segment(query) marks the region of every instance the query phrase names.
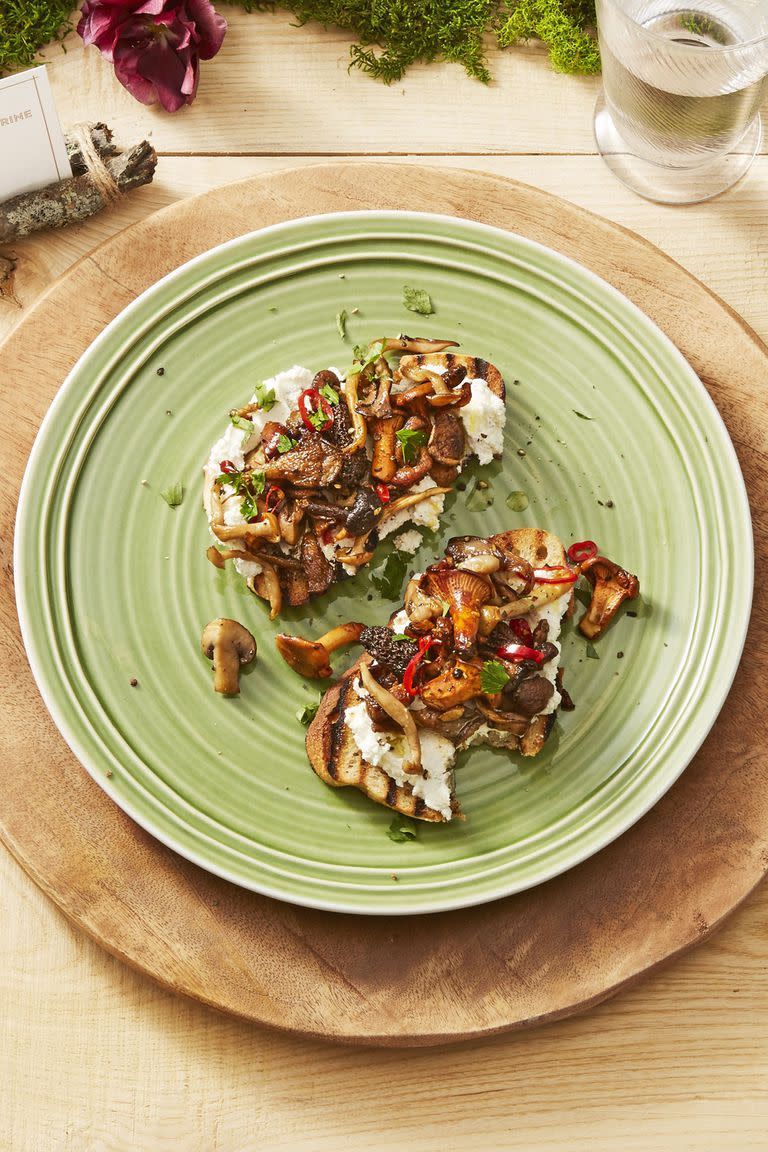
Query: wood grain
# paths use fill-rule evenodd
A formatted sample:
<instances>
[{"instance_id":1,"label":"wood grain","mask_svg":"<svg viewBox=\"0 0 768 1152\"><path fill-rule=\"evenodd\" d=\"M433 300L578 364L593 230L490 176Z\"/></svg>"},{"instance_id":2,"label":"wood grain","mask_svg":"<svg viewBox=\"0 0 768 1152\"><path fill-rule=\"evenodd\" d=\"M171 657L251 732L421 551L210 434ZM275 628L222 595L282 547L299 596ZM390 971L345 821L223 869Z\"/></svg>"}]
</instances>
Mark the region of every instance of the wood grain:
<instances>
[{"instance_id":1,"label":"wood grain","mask_svg":"<svg viewBox=\"0 0 768 1152\"><path fill-rule=\"evenodd\" d=\"M187 864L140 831L111 804L65 749L31 684L17 632L10 594L10 556L5 552L1 689L8 713L0 741L6 770L0 781L0 829L8 846L40 885L74 921L121 958L173 989L275 1027L369 1044L432 1044L547 1020L592 1005L671 955L702 939L746 896L768 867L768 794L764 754L765 722L753 660L739 675L729 702L706 745L676 787L640 824L590 862L530 893L467 912L392 921L329 915L282 905L235 888ZM242 183L166 209L107 243L82 261L46 295L0 351L8 427L0 460L4 475L17 481L35 429L63 374L106 321L142 288L178 262L249 227L318 211L403 205L466 215L531 236L587 263L641 305L674 339L708 385L731 431L753 500L758 570L766 552L766 425L752 401L762 397L766 350L744 324L680 267L638 238L534 189L475 174L422 170L393 165L383 186L378 166L348 165L299 170ZM759 653L766 624L764 595L759 585L749 644ZM3 490L0 538L10 540L15 494L11 485ZM64 314L74 318L53 347L46 338Z\"/></svg>"},{"instance_id":2,"label":"wood grain","mask_svg":"<svg viewBox=\"0 0 768 1152\"><path fill-rule=\"evenodd\" d=\"M420 154L571 153L593 154L592 115L600 80L596 77L565 76L551 71L544 50L536 46L501 52L489 38L489 62L495 81L488 87L468 77L459 65L415 65L400 83L387 87L348 67L351 36L342 30L311 25L298 29L290 12L246 13L237 7L224 8L230 26L221 51L213 60L202 62L199 92L194 104L173 116L140 105L114 81L112 66L72 33L62 45L52 45L43 56L53 64L52 84L58 106L66 108L71 122L92 119L94 109L125 141L148 135L159 153L262 155Z\"/></svg>"},{"instance_id":3,"label":"wood grain","mask_svg":"<svg viewBox=\"0 0 768 1152\"><path fill-rule=\"evenodd\" d=\"M765 291L765 270L768 265L765 212L768 183L768 157L760 158L746 179L724 199L680 209L656 205L640 199L611 179L600 158L592 156L487 156L480 162L484 171L530 183L546 191L567 196L570 201L629 228L659 246L705 283L715 284L721 297L736 310L764 340L768 340L768 295ZM124 203L81 226L35 237L15 247L19 262L15 285L18 302L0 300L0 339L11 331L55 278L64 273L75 261L126 226L175 201L239 179L281 170L287 165L318 163L317 157L224 157L166 156L161 159L154 184L131 195ZM431 156L428 163L449 167L477 166L479 160L461 156Z\"/></svg>"}]
</instances>

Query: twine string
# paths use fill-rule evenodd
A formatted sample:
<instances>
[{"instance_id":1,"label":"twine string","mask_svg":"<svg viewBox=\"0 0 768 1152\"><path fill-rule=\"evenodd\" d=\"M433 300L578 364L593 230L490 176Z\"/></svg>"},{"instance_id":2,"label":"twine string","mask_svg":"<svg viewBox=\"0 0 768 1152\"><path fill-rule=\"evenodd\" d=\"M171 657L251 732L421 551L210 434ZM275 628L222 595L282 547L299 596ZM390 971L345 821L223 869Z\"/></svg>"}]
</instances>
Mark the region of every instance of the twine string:
<instances>
[{"instance_id":1,"label":"twine string","mask_svg":"<svg viewBox=\"0 0 768 1152\"><path fill-rule=\"evenodd\" d=\"M82 155L88 176L106 204L112 203L122 198L123 194L111 171L98 151L91 135L90 126L85 123L80 123L67 130L67 136L77 147Z\"/></svg>"}]
</instances>

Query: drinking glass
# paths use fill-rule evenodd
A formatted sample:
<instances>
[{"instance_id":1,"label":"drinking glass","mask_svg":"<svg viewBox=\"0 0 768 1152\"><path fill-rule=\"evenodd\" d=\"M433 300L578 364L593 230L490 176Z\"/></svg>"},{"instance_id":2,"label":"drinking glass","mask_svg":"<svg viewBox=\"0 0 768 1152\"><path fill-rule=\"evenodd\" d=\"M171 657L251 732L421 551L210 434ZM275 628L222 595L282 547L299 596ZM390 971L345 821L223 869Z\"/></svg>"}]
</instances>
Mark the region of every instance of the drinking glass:
<instances>
[{"instance_id":1,"label":"drinking glass","mask_svg":"<svg viewBox=\"0 0 768 1152\"><path fill-rule=\"evenodd\" d=\"M598 34L602 60L603 86L595 111L594 129L598 149L611 170L623 183L647 199L668 203L689 203L709 199L733 185L748 169L762 142L760 107L768 71L768 2L764 0L694 0L695 7L682 7L673 0L597 0Z\"/></svg>"}]
</instances>

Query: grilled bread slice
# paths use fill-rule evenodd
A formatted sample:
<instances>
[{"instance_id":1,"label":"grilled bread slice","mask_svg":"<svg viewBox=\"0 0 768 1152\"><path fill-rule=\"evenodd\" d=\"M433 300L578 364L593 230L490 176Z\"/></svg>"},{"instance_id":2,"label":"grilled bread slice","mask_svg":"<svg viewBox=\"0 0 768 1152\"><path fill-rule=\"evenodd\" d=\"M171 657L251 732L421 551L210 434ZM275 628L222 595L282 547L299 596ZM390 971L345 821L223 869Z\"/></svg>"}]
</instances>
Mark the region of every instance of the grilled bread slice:
<instances>
[{"instance_id":1,"label":"grilled bread slice","mask_svg":"<svg viewBox=\"0 0 768 1152\"><path fill-rule=\"evenodd\" d=\"M471 356L451 353L441 353L439 354L411 354L403 356L395 373L395 382L400 381L405 373L416 367L429 367L447 371L460 366L466 368L466 378L485 380L491 391L503 401L506 397L506 389L502 375L494 365L484 359Z\"/></svg>"},{"instance_id":2,"label":"grilled bread slice","mask_svg":"<svg viewBox=\"0 0 768 1152\"><path fill-rule=\"evenodd\" d=\"M450 809L448 813L429 807L422 798L414 794L409 783L399 784L381 767L365 761L350 729L345 722L346 711L360 702L355 687L361 662L370 662L370 658L365 654L352 667L345 676L326 693L307 732L306 749L312 767L321 780L334 787L355 787L371 799L403 815L431 822L444 822L452 816L461 818L460 808L453 794L453 775L451 767L447 770L446 780L450 793Z\"/></svg>"},{"instance_id":3,"label":"grilled bread slice","mask_svg":"<svg viewBox=\"0 0 768 1152\"><path fill-rule=\"evenodd\" d=\"M307 733L307 751L313 769L324 782L335 787L353 786L371 799L407 816L439 822L461 813L453 792L452 755L446 773L446 781L450 780L450 809L441 811L428 806L421 797L416 795L407 781L398 783L385 769L385 765L371 763L366 759L347 721L348 709L360 706L362 697L358 692L360 663L371 661L367 653L357 661L343 679L326 694ZM447 729L440 739L452 741L455 752L480 743L532 756L541 750L554 724L556 707L550 711L534 716L522 730L510 731L489 721L477 727L465 739ZM535 568L563 568L568 561L562 542L552 534L538 529L526 528L499 534L490 539L504 550L513 550ZM536 584L528 597L515 602L515 616L528 615L532 621L547 617L554 638L559 632L560 621L570 602L570 588L560 584ZM549 676L554 683L560 656L548 665ZM422 741L435 740L434 736L422 728L419 733Z\"/></svg>"}]
</instances>

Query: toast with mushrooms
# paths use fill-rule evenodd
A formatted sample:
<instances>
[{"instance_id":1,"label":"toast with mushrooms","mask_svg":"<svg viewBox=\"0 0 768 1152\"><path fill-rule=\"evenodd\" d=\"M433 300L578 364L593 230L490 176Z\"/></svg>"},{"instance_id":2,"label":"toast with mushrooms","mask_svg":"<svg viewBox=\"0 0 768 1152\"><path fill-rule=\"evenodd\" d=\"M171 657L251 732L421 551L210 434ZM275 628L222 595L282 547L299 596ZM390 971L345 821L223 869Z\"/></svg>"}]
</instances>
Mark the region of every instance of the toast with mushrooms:
<instances>
[{"instance_id":1,"label":"toast with mushrooms","mask_svg":"<svg viewBox=\"0 0 768 1152\"><path fill-rule=\"evenodd\" d=\"M476 744L488 744L530 757L540 752L552 729L558 709L573 706L563 686L559 643L562 621L573 612L573 588L582 573L592 586L592 603L579 624L584 634L594 639L607 627L622 601L639 595L638 579L598 554L593 542L583 542L566 551L561 541L549 532L526 528L482 538L461 536L448 542L445 557L408 582L404 606L383 628L349 624L314 642L284 635L277 639L282 656L297 670L318 676L330 674L329 654L335 646L358 641L365 653L325 696L307 734L306 748L313 769L329 786L354 786L375 801L408 816L442 823L462 814L452 788L455 753Z\"/></svg>"},{"instance_id":2,"label":"toast with mushrooms","mask_svg":"<svg viewBox=\"0 0 768 1152\"><path fill-rule=\"evenodd\" d=\"M268 601L273 619L285 604L300 606L371 561L379 540L405 527L411 529L396 539L399 550L414 552L421 540L414 528L437 529L445 500L467 459L475 454L483 464L502 453L506 390L499 369L482 359L446 351L454 342L405 337L378 340L357 352L350 370L326 369L314 374L298 365L260 384L249 403L230 412L230 425L212 448L204 470L204 505L214 542L206 555L219 568L231 561L256 595Z\"/></svg>"}]
</instances>

